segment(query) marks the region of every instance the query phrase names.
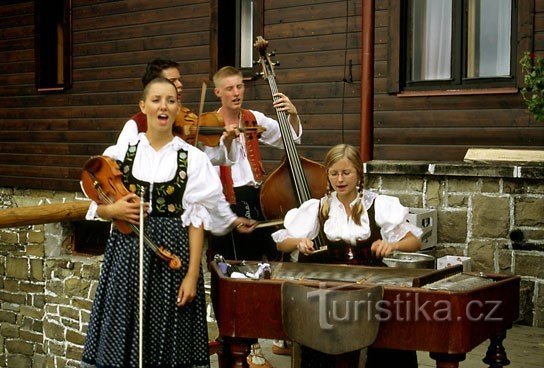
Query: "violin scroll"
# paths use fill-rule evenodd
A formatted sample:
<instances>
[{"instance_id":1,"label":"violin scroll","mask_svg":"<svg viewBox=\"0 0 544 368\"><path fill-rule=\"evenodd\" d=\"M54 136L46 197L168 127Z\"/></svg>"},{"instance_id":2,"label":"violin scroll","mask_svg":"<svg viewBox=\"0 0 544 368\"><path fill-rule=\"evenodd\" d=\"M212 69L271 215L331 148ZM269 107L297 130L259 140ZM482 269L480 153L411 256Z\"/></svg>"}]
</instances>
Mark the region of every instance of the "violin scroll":
<instances>
[{"instance_id":1,"label":"violin scroll","mask_svg":"<svg viewBox=\"0 0 544 368\"><path fill-rule=\"evenodd\" d=\"M178 256L177 256L173 254L162 246L159 246L157 252L158 257L165 261L169 263L169 268L173 270L178 270L182 267L182 263Z\"/></svg>"}]
</instances>

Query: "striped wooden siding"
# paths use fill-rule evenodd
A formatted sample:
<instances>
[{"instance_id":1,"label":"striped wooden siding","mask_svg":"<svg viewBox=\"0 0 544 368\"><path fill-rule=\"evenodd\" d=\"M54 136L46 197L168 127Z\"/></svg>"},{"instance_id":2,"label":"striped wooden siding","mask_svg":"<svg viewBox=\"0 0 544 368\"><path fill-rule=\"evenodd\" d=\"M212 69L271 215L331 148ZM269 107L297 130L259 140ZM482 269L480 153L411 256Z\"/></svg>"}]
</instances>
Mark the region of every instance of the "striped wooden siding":
<instances>
[{"instance_id":1,"label":"striped wooden siding","mask_svg":"<svg viewBox=\"0 0 544 368\"><path fill-rule=\"evenodd\" d=\"M61 94L37 94L34 84L34 1L12 1L0 8L0 186L9 187L79 190L78 181L82 165L89 156L99 154L114 141L125 121L138 110L137 104L141 90L140 79L147 62L157 57L175 60L180 62L185 90L184 103L197 111L202 81L210 85L210 2L205 0L138 0L122 1L100 0L73 0L73 88ZM301 114L305 131L301 153L316 160L322 160L324 152L342 139L358 145L360 70L360 22L361 4L359 0L339 1L280 1L264 1L264 36L270 43L270 50L275 49L281 65L276 68L278 87L294 100ZM263 80L247 83L246 106L272 114L270 90ZM280 151L265 149L263 154L267 168L275 167L283 155ZM208 87L205 110L217 108L217 100ZM351 59L354 83L344 83L346 65Z\"/></svg>"}]
</instances>

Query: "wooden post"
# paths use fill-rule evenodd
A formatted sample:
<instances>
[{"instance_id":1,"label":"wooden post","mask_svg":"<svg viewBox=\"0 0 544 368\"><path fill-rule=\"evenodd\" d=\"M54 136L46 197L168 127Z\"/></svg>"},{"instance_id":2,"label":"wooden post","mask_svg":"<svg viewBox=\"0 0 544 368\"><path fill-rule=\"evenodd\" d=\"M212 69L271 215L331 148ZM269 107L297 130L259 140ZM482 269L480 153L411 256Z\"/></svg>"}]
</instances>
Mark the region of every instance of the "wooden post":
<instances>
[{"instance_id":1,"label":"wooden post","mask_svg":"<svg viewBox=\"0 0 544 368\"><path fill-rule=\"evenodd\" d=\"M0 228L13 227L59 222L79 221L84 219L91 201L84 200L72 202L23 207L3 209L0 210Z\"/></svg>"}]
</instances>

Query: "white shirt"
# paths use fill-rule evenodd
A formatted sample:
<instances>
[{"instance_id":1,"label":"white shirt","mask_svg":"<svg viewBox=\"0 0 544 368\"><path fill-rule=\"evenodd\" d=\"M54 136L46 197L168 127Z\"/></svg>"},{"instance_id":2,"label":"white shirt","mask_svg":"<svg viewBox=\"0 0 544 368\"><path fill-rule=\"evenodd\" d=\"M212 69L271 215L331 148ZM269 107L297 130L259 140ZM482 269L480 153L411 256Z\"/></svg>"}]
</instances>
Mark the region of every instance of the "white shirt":
<instances>
[{"instance_id":1,"label":"white shirt","mask_svg":"<svg viewBox=\"0 0 544 368\"><path fill-rule=\"evenodd\" d=\"M381 195L365 190L362 199L363 203L365 209L360 218L361 225L357 225L353 220L347 216L344 205L338 199L335 191L331 195L331 199L329 215L323 226L323 230L327 238L332 241L342 240L354 246L359 241L364 241L371 236L370 220L367 212L374 201L375 222L379 226L382 239L388 242L396 242L405 237L408 232L419 238L423 232L420 228L406 221L409 209L401 204L398 198L385 195ZM319 213L321 201L326 200L326 196L320 200L316 199L311 199L305 202L298 208L294 208L287 212L284 221L284 229L272 233L273 240L278 243L288 238L307 238L312 239L316 238L319 232ZM296 261L298 257L298 249L291 253L292 260ZM352 209L354 204L362 198L357 197L350 205Z\"/></svg>"},{"instance_id":2,"label":"white shirt","mask_svg":"<svg viewBox=\"0 0 544 368\"><path fill-rule=\"evenodd\" d=\"M198 142L198 148L205 152L213 165L221 165L232 166L239 158L239 154L241 150L240 142L237 140L232 141L231 149L229 152L225 146L223 137L222 136L217 147L210 147ZM139 135L137 123L132 118L125 123L116 143L119 144L125 144L129 141L133 141Z\"/></svg>"},{"instance_id":3,"label":"white shirt","mask_svg":"<svg viewBox=\"0 0 544 368\"><path fill-rule=\"evenodd\" d=\"M187 168L187 181L182 203L184 211L181 217L184 226L192 225L196 227L203 225L204 229L218 235L224 234L230 230L230 226L236 218L223 194L220 180L206 155L201 151L178 137L174 137L172 141L158 151L151 147L145 133L140 133L136 138L129 142L119 144L106 148L104 155L120 161L124 160L129 144L134 145L140 139L132 170L133 175L136 179L152 183L159 183L171 180L177 172L178 152L181 149L188 151ZM92 202L85 219L91 220L96 219L97 204Z\"/></svg>"},{"instance_id":4,"label":"white shirt","mask_svg":"<svg viewBox=\"0 0 544 368\"><path fill-rule=\"evenodd\" d=\"M238 138L233 141L239 141L239 145L231 147L231 151L238 148L239 152L235 155L238 159L231 167L232 178L234 187L237 187L249 185L249 186L258 187L261 183L255 180L245 149L245 145L243 141L245 135L241 134ZM262 134L258 142L281 149L284 149L283 142L278 122L275 120L266 116L261 112L250 110L256 118L257 124L267 129ZM296 133L291 124L288 122L294 141L299 144L302 133L302 128L299 117L298 120L298 136Z\"/></svg>"}]
</instances>

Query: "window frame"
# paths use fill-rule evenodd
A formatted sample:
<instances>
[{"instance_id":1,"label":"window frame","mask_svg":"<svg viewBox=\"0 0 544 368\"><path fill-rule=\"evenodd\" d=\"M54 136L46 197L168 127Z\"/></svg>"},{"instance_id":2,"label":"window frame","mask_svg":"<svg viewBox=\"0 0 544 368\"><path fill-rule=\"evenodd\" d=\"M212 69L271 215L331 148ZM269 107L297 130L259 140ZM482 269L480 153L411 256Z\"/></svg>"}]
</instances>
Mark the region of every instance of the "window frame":
<instances>
[{"instance_id":1,"label":"window frame","mask_svg":"<svg viewBox=\"0 0 544 368\"><path fill-rule=\"evenodd\" d=\"M211 14L210 49L210 79L212 79L214 73L221 67L226 65L230 65L240 69L242 71L244 78L253 78L253 66L240 68L240 41L239 36L241 24L239 19L235 22L227 24L233 29L221 29L220 19L228 19L232 18L233 14L221 15L221 11L233 11L235 16L238 9L240 0L236 0L236 6L233 7L231 3L227 8L220 7L220 0L210 0ZM264 0L252 0L253 4L253 42L257 36L263 34L264 4ZM235 39L226 43L225 47L230 48L232 44L235 52L226 58L227 62L221 59L221 47L224 43L221 40L222 35L235 34ZM253 60L256 60L257 56L255 48L252 49Z\"/></svg>"},{"instance_id":2,"label":"window frame","mask_svg":"<svg viewBox=\"0 0 544 368\"><path fill-rule=\"evenodd\" d=\"M522 57L524 52L532 50L534 21L532 15L534 11L534 2L514 0L512 4L513 17L512 22L511 47L511 77L478 78L474 79L468 78L461 80L462 76L466 74L466 51L461 64L461 58L458 53L466 42L467 32L465 26L462 33L456 31L462 27L461 19L455 16L453 20L452 61L452 80L448 82L443 80L437 81L429 81L407 82L407 73L409 66L407 60L407 17L406 1L389 0L389 28L391 37L388 46L388 68L387 91L391 94L416 91L428 91L435 92L453 90L469 90L473 91L478 89L487 90L497 88L514 87L518 88L523 85L523 77L520 65L517 61ZM465 1L453 0L457 11L463 11Z\"/></svg>"},{"instance_id":3,"label":"window frame","mask_svg":"<svg viewBox=\"0 0 544 368\"><path fill-rule=\"evenodd\" d=\"M59 64L58 56L58 52L54 55L49 51L48 42L44 37L43 27L56 27L57 23L47 23L50 19L47 14L42 14L41 7L46 6L51 10L52 2L44 0L35 0L34 8L35 18L35 83L37 91L44 93L61 92L72 88L72 32L72 0L62 0L62 28L63 32L62 53L62 65ZM51 83L49 78L44 75L50 75L54 67L57 71L60 65L62 67L63 83Z\"/></svg>"}]
</instances>

